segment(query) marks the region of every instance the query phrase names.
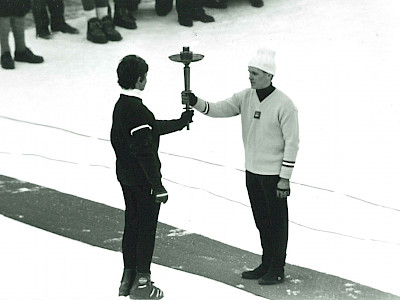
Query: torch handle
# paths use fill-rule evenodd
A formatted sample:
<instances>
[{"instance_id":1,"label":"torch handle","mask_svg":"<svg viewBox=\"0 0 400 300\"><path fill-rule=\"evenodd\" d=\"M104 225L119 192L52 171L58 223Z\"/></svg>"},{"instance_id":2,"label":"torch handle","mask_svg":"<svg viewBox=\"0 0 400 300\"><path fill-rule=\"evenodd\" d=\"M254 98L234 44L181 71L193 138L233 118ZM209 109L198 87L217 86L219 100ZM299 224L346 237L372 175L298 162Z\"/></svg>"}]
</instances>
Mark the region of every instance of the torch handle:
<instances>
[{"instance_id":1,"label":"torch handle","mask_svg":"<svg viewBox=\"0 0 400 300\"><path fill-rule=\"evenodd\" d=\"M185 110L187 111L190 110L190 107L187 103L185 106ZM189 122L186 127L188 131L189 130L190 130Z\"/></svg>"},{"instance_id":2,"label":"torch handle","mask_svg":"<svg viewBox=\"0 0 400 300\"><path fill-rule=\"evenodd\" d=\"M186 92L190 92L190 70L189 63L186 63L184 69L184 78L185 90ZM186 104L185 106L185 110L188 111L190 108L189 104ZM188 131L190 128L188 123L187 128Z\"/></svg>"}]
</instances>

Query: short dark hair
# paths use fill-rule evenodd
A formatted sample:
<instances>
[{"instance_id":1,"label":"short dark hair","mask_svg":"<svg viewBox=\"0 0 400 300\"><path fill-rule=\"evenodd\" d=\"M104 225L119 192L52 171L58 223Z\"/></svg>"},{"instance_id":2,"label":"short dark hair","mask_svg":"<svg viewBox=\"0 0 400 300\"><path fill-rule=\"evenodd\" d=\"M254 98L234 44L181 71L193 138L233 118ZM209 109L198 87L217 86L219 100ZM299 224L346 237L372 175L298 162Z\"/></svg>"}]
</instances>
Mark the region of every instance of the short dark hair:
<instances>
[{"instance_id":1,"label":"short dark hair","mask_svg":"<svg viewBox=\"0 0 400 300\"><path fill-rule=\"evenodd\" d=\"M141 57L134 55L126 55L120 62L117 69L118 79L118 84L124 89L134 89L138 78L144 78L144 77L148 71L148 66L146 62Z\"/></svg>"}]
</instances>

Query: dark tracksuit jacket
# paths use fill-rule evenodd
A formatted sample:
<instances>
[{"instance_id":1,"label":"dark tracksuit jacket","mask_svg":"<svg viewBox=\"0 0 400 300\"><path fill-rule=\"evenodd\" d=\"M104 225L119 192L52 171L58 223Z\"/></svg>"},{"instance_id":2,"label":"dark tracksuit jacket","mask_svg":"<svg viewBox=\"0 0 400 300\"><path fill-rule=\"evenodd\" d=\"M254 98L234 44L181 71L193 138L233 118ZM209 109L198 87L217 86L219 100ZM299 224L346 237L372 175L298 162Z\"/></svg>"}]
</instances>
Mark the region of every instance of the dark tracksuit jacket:
<instances>
[{"instance_id":1,"label":"dark tracksuit jacket","mask_svg":"<svg viewBox=\"0 0 400 300\"><path fill-rule=\"evenodd\" d=\"M113 114L113 123L111 131L111 142L116 154L116 167L117 177L120 183L127 186L144 185L151 185L153 188L161 185L161 164L158 156L158 152L160 135L171 133L183 129L186 125L180 119L163 121L156 120L152 112L143 104L141 99L137 97L121 94L119 99L115 106Z\"/></svg>"}]
</instances>

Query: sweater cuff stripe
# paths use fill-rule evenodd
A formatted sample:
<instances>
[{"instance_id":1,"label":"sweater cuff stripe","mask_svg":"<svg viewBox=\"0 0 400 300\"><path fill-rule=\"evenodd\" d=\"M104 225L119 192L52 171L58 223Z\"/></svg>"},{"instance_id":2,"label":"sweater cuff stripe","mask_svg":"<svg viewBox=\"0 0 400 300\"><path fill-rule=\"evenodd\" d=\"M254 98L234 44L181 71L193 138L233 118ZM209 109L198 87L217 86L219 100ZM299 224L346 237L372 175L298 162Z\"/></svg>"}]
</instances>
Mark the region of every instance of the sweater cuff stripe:
<instances>
[{"instance_id":1,"label":"sweater cuff stripe","mask_svg":"<svg viewBox=\"0 0 400 300\"><path fill-rule=\"evenodd\" d=\"M292 168L294 167L295 163L294 161L287 161L283 160L282 165L282 166Z\"/></svg>"},{"instance_id":2,"label":"sweater cuff stripe","mask_svg":"<svg viewBox=\"0 0 400 300\"><path fill-rule=\"evenodd\" d=\"M209 104L206 100L205 102L205 108L202 112L202 113L207 115L209 111Z\"/></svg>"}]
</instances>

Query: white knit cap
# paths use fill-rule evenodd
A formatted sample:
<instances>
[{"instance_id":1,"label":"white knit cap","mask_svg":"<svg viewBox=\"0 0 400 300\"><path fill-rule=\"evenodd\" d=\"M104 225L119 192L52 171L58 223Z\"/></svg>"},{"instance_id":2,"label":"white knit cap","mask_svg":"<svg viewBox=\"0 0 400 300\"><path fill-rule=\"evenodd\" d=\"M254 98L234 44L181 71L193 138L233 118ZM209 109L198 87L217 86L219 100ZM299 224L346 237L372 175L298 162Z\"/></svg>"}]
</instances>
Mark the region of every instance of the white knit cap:
<instances>
[{"instance_id":1,"label":"white knit cap","mask_svg":"<svg viewBox=\"0 0 400 300\"><path fill-rule=\"evenodd\" d=\"M264 71L270 74L275 75L276 70L275 59L275 51L271 50L267 48L260 48L257 52L257 53L250 61L248 65L250 67L254 67Z\"/></svg>"}]
</instances>

